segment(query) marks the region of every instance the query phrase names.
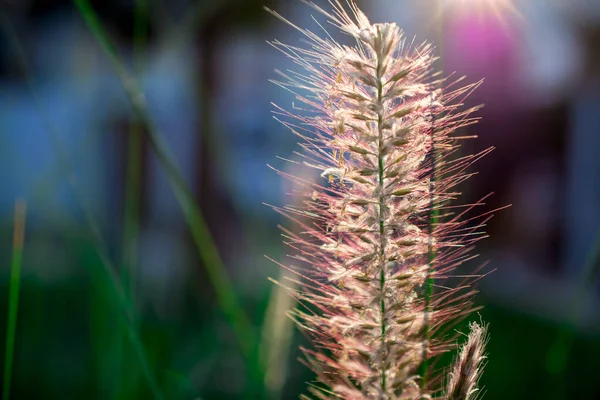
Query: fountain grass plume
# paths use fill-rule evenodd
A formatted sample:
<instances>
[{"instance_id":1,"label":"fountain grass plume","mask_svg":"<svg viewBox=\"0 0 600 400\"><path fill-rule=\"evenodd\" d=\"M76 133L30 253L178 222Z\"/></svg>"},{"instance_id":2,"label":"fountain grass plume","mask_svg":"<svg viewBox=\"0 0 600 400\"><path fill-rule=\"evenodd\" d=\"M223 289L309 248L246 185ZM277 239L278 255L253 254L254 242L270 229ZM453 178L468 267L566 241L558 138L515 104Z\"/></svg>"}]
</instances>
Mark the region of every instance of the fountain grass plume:
<instances>
[{"instance_id":1,"label":"fountain grass plume","mask_svg":"<svg viewBox=\"0 0 600 400\"><path fill-rule=\"evenodd\" d=\"M471 227L464 215L480 203L459 207L448 204L459 195L455 187L471 175L466 169L489 150L470 156L456 156L460 138L454 132L477 121L472 114L478 107L465 109L462 102L480 83L463 86L433 71L434 56L432 44L409 42L395 23L371 23L353 1L330 0L331 13L310 1L303 1L356 42L352 47L338 43L324 30L321 36L297 26L274 11L269 11L304 35L310 44L304 48L273 41L272 45L293 60L304 72L278 72L282 79L272 82L293 93L304 106L290 111L275 105L276 118L300 138L302 164L319 172L322 181L314 182L277 171L297 184L302 206L272 207L295 222L300 229L284 230L285 239L300 267L285 266L297 275L302 286L289 290L300 306L289 315L312 339L313 347L304 350L304 362L316 373L319 383L309 386L310 393L318 399L426 399L441 393L444 380L432 366L434 359L455 347L449 327L472 312L472 282L477 276L457 277L454 270L469 258L472 245L482 237L481 224Z\"/></svg>"},{"instance_id":2,"label":"fountain grass plume","mask_svg":"<svg viewBox=\"0 0 600 400\"><path fill-rule=\"evenodd\" d=\"M484 353L487 340L487 326L483 326L476 323L471 323L470 330L467 341L461 348L452 371L450 372L447 387L447 392L444 400L472 400L476 399L481 390L478 387L478 382L481 375L486 357Z\"/></svg>"}]
</instances>

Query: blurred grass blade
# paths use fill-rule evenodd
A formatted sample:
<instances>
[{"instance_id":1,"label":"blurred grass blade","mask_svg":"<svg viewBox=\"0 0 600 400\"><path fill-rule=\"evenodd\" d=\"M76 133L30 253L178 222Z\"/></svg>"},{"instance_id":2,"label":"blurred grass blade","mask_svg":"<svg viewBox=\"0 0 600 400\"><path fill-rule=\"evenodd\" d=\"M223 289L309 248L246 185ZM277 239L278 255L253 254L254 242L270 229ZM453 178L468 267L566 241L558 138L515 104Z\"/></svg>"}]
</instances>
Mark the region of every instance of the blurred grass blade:
<instances>
[{"instance_id":1,"label":"blurred grass blade","mask_svg":"<svg viewBox=\"0 0 600 400\"><path fill-rule=\"evenodd\" d=\"M147 0L135 0L134 27L134 62L137 73L141 72L142 66L143 53L146 47L148 26L148 5Z\"/></svg>"},{"instance_id":2,"label":"blurred grass blade","mask_svg":"<svg viewBox=\"0 0 600 400\"><path fill-rule=\"evenodd\" d=\"M15 204L15 220L14 225L13 248L9 289L8 313L5 357L3 383L3 400L8 400L10 397L10 390L16 330L17 320L20 285L20 278L23 250L25 232L26 204L18 200Z\"/></svg>"},{"instance_id":3,"label":"blurred grass blade","mask_svg":"<svg viewBox=\"0 0 600 400\"><path fill-rule=\"evenodd\" d=\"M600 227L598 227L592 247L586 258L582 273L579 279L578 284L580 290L582 291L577 291L577 293L581 293L590 287L598 276L600 272Z\"/></svg>"},{"instance_id":4,"label":"blurred grass blade","mask_svg":"<svg viewBox=\"0 0 600 400\"><path fill-rule=\"evenodd\" d=\"M125 318L125 325L128 336L136 354L154 397L159 400L164 398L148 362L145 350L135 326L135 314L127 298L126 292L117 274L115 266L111 261L107 251L107 247L100 230L97 224L88 211L85 211L87 221L92 231L94 242L94 246L111 283L111 286L114 291Z\"/></svg>"},{"instance_id":5,"label":"blurred grass blade","mask_svg":"<svg viewBox=\"0 0 600 400\"><path fill-rule=\"evenodd\" d=\"M123 231L123 271L129 282L128 293L133 305L135 304L136 269L137 259L137 248L139 232L142 170L142 128L141 123L135 115L131 120L127 144L127 164L125 194L125 217ZM140 73L143 67L142 62L146 40L147 20L147 5L146 0L135 0L134 29L134 57L135 72Z\"/></svg>"},{"instance_id":6,"label":"blurred grass blade","mask_svg":"<svg viewBox=\"0 0 600 400\"><path fill-rule=\"evenodd\" d=\"M126 285L127 295L132 308L136 310L139 277L138 272L138 262L140 223L140 218L143 164L142 154L143 138L142 125L135 115L129 120L129 134L127 138L126 179L124 205L123 239L121 269L122 282ZM122 330L126 335L120 335L117 353L119 360L117 364L118 374L122 379L115 379L115 399L126 398L128 388L137 386L139 374L132 373L129 352L125 345L129 329L125 326ZM146 43L147 21L147 0L135 0L134 19L134 35L133 58L135 73L140 74L143 70L143 60Z\"/></svg>"},{"instance_id":7,"label":"blurred grass blade","mask_svg":"<svg viewBox=\"0 0 600 400\"><path fill-rule=\"evenodd\" d=\"M56 151L59 162L66 175L66 180L80 204L86 221L90 229L95 248L111 283L112 288L120 305L127 324L127 335L131 341L145 376L153 394L156 399L163 399L162 394L150 368L142 342L134 326L134 315L127 298L126 293L118 276L116 267L111 261L108 253L107 246L98 223L93 216L87 203L79 191L74 168L69 162L63 145L56 129L44 111L36 93L34 84L29 71L25 54L18 37L12 26L11 22L7 15L0 14L2 24L12 44L26 79L33 98L34 105L40 115L42 122L49 132L51 141Z\"/></svg>"},{"instance_id":8,"label":"blurred grass blade","mask_svg":"<svg viewBox=\"0 0 600 400\"><path fill-rule=\"evenodd\" d=\"M570 308L575 315L575 321L579 320L583 311L584 299L589 293L594 280L600 272L600 226L596 234L592 247L586 258L582 272L576 284L575 293L574 297L571 301ZM547 352L546 357L546 370L552 374L560 374L565 371L568 363L569 355L575 341L571 327L567 323L560 326L553 342Z\"/></svg>"},{"instance_id":9,"label":"blurred grass blade","mask_svg":"<svg viewBox=\"0 0 600 400\"><path fill-rule=\"evenodd\" d=\"M121 61L92 8L87 0L73 0L90 30L111 62L124 88L136 114L146 125L148 137L153 150L166 172L189 227L191 233L216 294L219 305L232 327L243 352L246 357L251 358L253 349L257 343L254 330L247 316L240 305L215 244L203 216L194 202L194 198L183 176L174 162L161 133L153 123L147 111L144 101L142 92L137 82L129 73Z\"/></svg>"},{"instance_id":10,"label":"blurred grass blade","mask_svg":"<svg viewBox=\"0 0 600 400\"><path fill-rule=\"evenodd\" d=\"M200 26L204 26L208 20L224 10L225 8L230 7L235 3L240 3L244 0L221 0L219 1L195 1L186 11L180 21L172 21L163 28L163 32L160 36L165 38L164 42L173 47L182 46L193 37L193 31Z\"/></svg>"},{"instance_id":11,"label":"blurred grass blade","mask_svg":"<svg viewBox=\"0 0 600 400\"><path fill-rule=\"evenodd\" d=\"M284 282L288 286L276 285L273 286L265 317L263 328L260 352L260 359L263 364L261 368L265 370L264 385L268 392L268 398L273 399L280 399L283 388L287 378L287 363L293 338L293 324L292 319L288 317L288 312L294 308L295 300L288 291L296 289L296 282L285 280L293 275L288 271L282 268L280 270L279 282Z\"/></svg>"}]
</instances>

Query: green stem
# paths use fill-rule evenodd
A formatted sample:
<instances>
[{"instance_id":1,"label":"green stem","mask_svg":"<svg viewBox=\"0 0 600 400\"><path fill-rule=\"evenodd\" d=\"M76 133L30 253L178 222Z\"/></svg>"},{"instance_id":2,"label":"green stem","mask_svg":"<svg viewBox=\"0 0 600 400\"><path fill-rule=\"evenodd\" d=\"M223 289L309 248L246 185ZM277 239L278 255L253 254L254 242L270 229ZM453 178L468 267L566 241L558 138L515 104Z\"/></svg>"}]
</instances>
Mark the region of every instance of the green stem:
<instances>
[{"instance_id":1,"label":"green stem","mask_svg":"<svg viewBox=\"0 0 600 400\"><path fill-rule=\"evenodd\" d=\"M427 273L424 290L424 337L423 344L422 361L420 374L422 379L421 384L421 388L426 388L429 364L427 356L428 345L431 338L430 325L431 301L433 294L433 278L431 273L434 267L434 263L436 258L436 253L434 247L434 240L435 228L439 222L439 210L435 206L435 193L437 174L437 157L435 145L435 114L431 111L431 149L430 154L431 166L430 189L430 211L429 232L428 255L429 266ZM443 71L443 61L442 57L443 53L444 7L444 0L436 0L435 6L440 14L439 22L435 28L435 34L437 38L438 47L440 51L440 57L434 65L435 70ZM442 90L442 80L440 80L437 88Z\"/></svg>"},{"instance_id":2,"label":"green stem","mask_svg":"<svg viewBox=\"0 0 600 400\"><path fill-rule=\"evenodd\" d=\"M580 320L583 312L584 295L589 293L590 287L594 281L594 276L600 272L600 228L599 226L591 250L588 254L585 261L582 272L576 284L575 294L570 301L570 308L575 315L574 321ZM559 374L564 372L567 366L569 355L574 342L574 335L572 331L572 327L567 323L563 323L559 328L556 336L546 355L546 370L552 374Z\"/></svg>"},{"instance_id":3,"label":"green stem","mask_svg":"<svg viewBox=\"0 0 600 400\"><path fill-rule=\"evenodd\" d=\"M381 379L382 393L385 393L387 384L386 381L387 360L386 347L386 326L385 315L386 311L385 296L385 288L386 282L385 267L386 263L385 254L385 235L384 212L385 205L384 190L384 162L383 149L384 145L383 140L383 121L382 92L383 86L381 72L380 58L378 56L377 77L378 92L377 97L379 107L378 118L378 169L379 191L379 222L380 244L380 284L381 300L380 304L381 324L381 345L383 364L382 363Z\"/></svg>"},{"instance_id":4,"label":"green stem","mask_svg":"<svg viewBox=\"0 0 600 400\"><path fill-rule=\"evenodd\" d=\"M137 117L133 116L130 121L129 132L127 139L127 156L123 234L122 282L126 284L127 295L133 310L137 310L138 262L138 250L140 222L141 184L143 167L141 154L143 145L142 126ZM133 61L135 74L139 76L143 71L143 53L146 43L147 21L147 0L135 0L133 51ZM119 349L115 351L119 358L118 364L114 366L120 370L121 379L116 379L116 398L124 398L128 386L133 387L137 386L138 376L137 371L132 369L129 360L129 349L124 346L130 335L125 325L120 333L119 344Z\"/></svg>"},{"instance_id":5,"label":"green stem","mask_svg":"<svg viewBox=\"0 0 600 400\"><path fill-rule=\"evenodd\" d=\"M15 204L15 219L10 281L7 324L6 345L3 381L3 400L9 400L13 361L18 309L20 285L20 278L22 261L25 227L26 205L18 200Z\"/></svg>"},{"instance_id":6,"label":"green stem","mask_svg":"<svg viewBox=\"0 0 600 400\"><path fill-rule=\"evenodd\" d=\"M427 352L430 339L430 324L429 322L431 310L431 299L433 295L433 278L431 273L434 267L434 263L436 255L433 243L434 239L435 229L439 221L439 211L435 205L435 188L437 168L437 157L435 145L435 136L434 119L435 117L432 113L431 118L432 123L431 128L431 148L430 152L431 170L430 185L429 189L430 193L430 215L429 232L428 253L429 265L425 282L424 299L424 334L421 369L420 375L422 379L420 387L425 388L427 384L428 363Z\"/></svg>"},{"instance_id":7,"label":"green stem","mask_svg":"<svg viewBox=\"0 0 600 400\"><path fill-rule=\"evenodd\" d=\"M125 208L125 218L123 232L123 271L129 283L128 290L132 305L135 306L136 271L140 216L142 161L141 157L142 135L141 124L134 116L130 123L127 147L128 151L127 162ZM142 54L146 41L146 23L147 7L146 0L136 0L136 5L134 21L134 61L136 73L140 73L142 69Z\"/></svg>"}]
</instances>

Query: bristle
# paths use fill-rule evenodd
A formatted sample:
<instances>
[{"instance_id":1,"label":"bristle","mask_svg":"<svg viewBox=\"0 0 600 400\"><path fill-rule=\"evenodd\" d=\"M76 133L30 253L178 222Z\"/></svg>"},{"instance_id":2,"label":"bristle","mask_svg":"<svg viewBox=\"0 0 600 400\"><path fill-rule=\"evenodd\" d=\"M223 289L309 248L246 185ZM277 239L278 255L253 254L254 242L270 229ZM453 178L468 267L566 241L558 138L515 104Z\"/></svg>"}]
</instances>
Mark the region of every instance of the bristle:
<instances>
[{"instance_id":1,"label":"bristle","mask_svg":"<svg viewBox=\"0 0 600 400\"><path fill-rule=\"evenodd\" d=\"M349 10L338 0L330 0L333 11L329 12L311 2L306 2L343 32L354 37L357 44L353 47L339 45L327 34L323 38L274 14L310 39L310 47L305 49L276 42L271 43L304 69L303 73L292 72L280 73L284 81L275 83L295 94L311 113L277 107L278 120L300 138L305 166L319 171L323 181L315 183L279 172L294 181L302 191L301 207L273 208L299 225L302 233L286 232L286 242L294 252L293 258L304 263L303 269L294 268L308 283L293 295L304 306L294 312L293 319L314 338L315 350L305 350L306 362L328 389L315 386L310 391L319 398L372 399L427 399L442 379L420 376L420 365L449 349L452 338L443 335L442 329L470 312L473 289L468 286L476 274L454 287L440 282L451 278L455 268L469 258L468 251L482 236L479 231L469 230L460 215L451 215L448 203L459 195L453 189L471 175L465 171L479 156L452 159L458 144L453 132L476 121L469 116L475 109L462 110L459 103L476 85L444 90L455 83L440 78L432 69L435 58L430 44L413 46L395 24L372 24L352 1L348 1ZM426 302L424 284L431 279L437 291ZM430 215L441 210L448 212L433 220Z\"/></svg>"},{"instance_id":2,"label":"bristle","mask_svg":"<svg viewBox=\"0 0 600 400\"><path fill-rule=\"evenodd\" d=\"M453 369L449 375L445 400L474 400L479 394L478 382L483 370L484 364L486 357L484 353L487 342L487 326L482 326L473 322L470 326L470 331L467 341L461 348Z\"/></svg>"}]
</instances>

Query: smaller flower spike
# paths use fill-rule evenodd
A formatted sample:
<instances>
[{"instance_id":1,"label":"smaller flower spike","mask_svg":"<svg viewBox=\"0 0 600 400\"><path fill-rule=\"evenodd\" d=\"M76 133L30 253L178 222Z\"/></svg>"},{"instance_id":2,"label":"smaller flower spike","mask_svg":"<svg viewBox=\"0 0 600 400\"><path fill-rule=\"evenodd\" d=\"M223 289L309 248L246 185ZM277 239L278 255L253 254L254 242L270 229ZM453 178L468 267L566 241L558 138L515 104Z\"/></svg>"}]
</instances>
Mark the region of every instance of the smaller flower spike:
<instances>
[{"instance_id":1,"label":"smaller flower spike","mask_svg":"<svg viewBox=\"0 0 600 400\"><path fill-rule=\"evenodd\" d=\"M273 208L297 223L301 230L285 231L287 243L293 251L292 257L303 267L286 267L300 276L304 287L290 290L302 306L290 314L295 322L312 337L314 348L304 350L307 365L316 373L320 384L311 386L310 391L318 399L423 399L441 391L442 378L432 374L429 361L452 348L453 338L446 335L449 325L470 313L473 292L468 281L454 281L453 270L470 258L469 250L483 235L478 226L470 228L462 217L478 203L458 212L448 203L459 195L453 188L470 176L465 170L483 154L455 157L459 138L452 136L456 130L476 122L470 115L476 108L463 110L461 102L479 83L461 87L433 73L434 54L431 44L413 45L394 23L372 24L351 0L345 6L338 0L329 0L333 9L330 13L312 2L305 2L355 41L355 46L339 45L326 31L323 37L293 24L277 13L272 13L301 32L310 43L304 48L273 41L272 45L293 60L304 72L278 72L284 79L275 83L295 94L304 107L291 112L276 106L276 118L300 138L305 167L317 169L323 180L318 184L278 172L298 183L303 197L302 207Z\"/></svg>"},{"instance_id":2,"label":"smaller flower spike","mask_svg":"<svg viewBox=\"0 0 600 400\"><path fill-rule=\"evenodd\" d=\"M462 347L453 369L449 376L445 400L472 400L476 398L479 393L478 382L483 370L484 364L486 357L484 353L485 347L487 343L487 326L481 326L473 322L470 326L470 331L467 342Z\"/></svg>"}]
</instances>

